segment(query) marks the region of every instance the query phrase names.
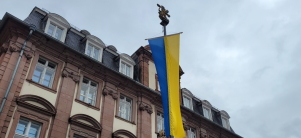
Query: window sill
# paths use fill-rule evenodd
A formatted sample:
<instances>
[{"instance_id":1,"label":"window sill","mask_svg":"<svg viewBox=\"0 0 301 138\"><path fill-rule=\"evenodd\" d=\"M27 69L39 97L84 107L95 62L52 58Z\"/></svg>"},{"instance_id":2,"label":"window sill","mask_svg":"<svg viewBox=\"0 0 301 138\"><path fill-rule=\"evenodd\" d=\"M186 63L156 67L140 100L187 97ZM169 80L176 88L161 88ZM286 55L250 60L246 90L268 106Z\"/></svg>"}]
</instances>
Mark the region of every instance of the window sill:
<instances>
[{"instance_id":1,"label":"window sill","mask_svg":"<svg viewBox=\"0 0 301 138\"><path fill-rule=\"evenodd\" d=\"M132 121L127 120L116 115L115 116L115 117L123 121L130 123L134 125L136 125L135 122L130 122Z\"/></svg>"},{"instance_id":2,"label":"window sill","mask_svg":"<svg viewBox=\"0 0 301 138\"><path fill-rule=\"evenodd\" d=\"M76 102L88 107L98 111L101 110L99 108L90 104L89 104L77 99L75 99Z\"/></svg>"},{"instance_id":3,"label":"window sill","mask_svg":"<svg viewBox=\"0 0 301 138\"><path fill-rule=\"evenodd\" d=\"M31 79L26 79L29 83L41 88L45 90L49 91L53 93L57 93L57 91L55 89L47 87L36 82L35 82Z\"/></svg>"}]
</instances>

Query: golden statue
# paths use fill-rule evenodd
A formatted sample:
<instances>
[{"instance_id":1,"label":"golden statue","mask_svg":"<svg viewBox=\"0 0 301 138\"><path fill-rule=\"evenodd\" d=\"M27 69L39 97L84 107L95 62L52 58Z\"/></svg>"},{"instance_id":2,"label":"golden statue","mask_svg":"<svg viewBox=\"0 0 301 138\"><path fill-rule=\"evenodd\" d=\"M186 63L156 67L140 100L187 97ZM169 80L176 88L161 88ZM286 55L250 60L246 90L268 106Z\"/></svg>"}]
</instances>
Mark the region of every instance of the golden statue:
<instances>
[{"instance_id":1,"label":"golden statue","mask_svg":"<svg viewBox=\"0 0 301 138\"><path fill-rule=\"evenodd\" d=\"M164 130L161 130L158 134L157 138L166 138Z\"/></svg>"},{"instance_id":2,"label":"golden statue","mask_svg":"<svg viewBox=\"0 0 301 138\"><path fill-rule=\"evenodd\" d=\"M160 8L157 10L159 10L158 14L159 12L159 18L163 21L160 23L163 27L164 26L168 25L169 21L170 20L166 17L170 17L169 13L168 15L169 11L167 10L166 10L164 6L158 4L156 5Z\"/></svg>"}]
</instances>

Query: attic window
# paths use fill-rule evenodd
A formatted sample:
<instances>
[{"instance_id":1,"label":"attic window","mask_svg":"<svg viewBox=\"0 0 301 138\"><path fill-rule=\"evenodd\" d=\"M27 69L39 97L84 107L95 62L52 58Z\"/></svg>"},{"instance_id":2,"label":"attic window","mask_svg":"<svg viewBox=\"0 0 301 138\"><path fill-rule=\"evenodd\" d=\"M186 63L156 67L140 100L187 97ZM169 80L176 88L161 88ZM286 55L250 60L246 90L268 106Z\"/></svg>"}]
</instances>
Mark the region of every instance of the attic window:
<instances>
[{"instance_id":1,"label":"attic window","mask_svg":"<svg viewBox=\"0 0 301 138\"><path fill-rule=\"evenodd\" d=\"M59 40L61 40L62 35L63 31L63 29L51 23L50 24L48 28L47 33L47 34Z\"/></svg>"},{"instance_id":2,"label":"attic window","mask_svg":"<svg viewBox=\"0 0 301 138\"><path fill-rule=\"evenodd\" d=\"M65 42L66 35L67 33L67 29L68 27L62 23L60 22L55 19L57 17L49 16L44 32L45 33L56 39L60 41Z\"/></svg>"},{"instance_id":3,"label":"attic window","mask_svg":"<svg viewBox=\"0 0 301 138\"><path fill-rule=\"evenodd\" d=\"M203 113L205 118L206 116L206 118L211 120L211 110L205 107L203 107Z\"/></svg>"},{"instance_id":4,"label":"attic window","mask_svg":"<svg viewBox=\"0 0 301 138\"><path fill-rule=\"evenodd\" d=\"M184 106L192 110L193 109L192 106L192 99L189 97L185 95L183 97L183 102Z\"/></svg>"},{"instance_id":5,"label":"attic window","mask_svg":"<svg viewBox=\"0 0 301 138\"><path fill-rule=\"evenodd\" d=\"M131 78L133 78L134 68L135 63L133 59L129 56L126 54L120 54L119 70L119 72L120 72L125 75Z\"/></svg>"},{"instance_id":6,"label":"attic window","mask_svg":"<svg viewBox=\"0 0 301 138\"><path fill-rule=\"evenodd\" d=\"M131 66L123 62L121 62L121 66L120 69L121 73L122 73L130 77L131 75Z\"/></svg>"},{"instance_id":7,"label":"attic window","mask_svg":"<svg viewBox=\"0 0 301 138\"><path fill-rule=\"evenodd\" d=\"M97 47L89 43L88 43L86 47L85 54L91 57L96 60L97 60L101 62L101 58L103 49L99 47Z\"/></svg>"},{"instance_id":8,"label":"attic window","mask_svg":"<svg viewBox=\"0 0 301 138\"><path fill-rule=\"evenodd\" d=\"M229 129L229 123L228 119L227 119L223 117L222 118L222 123L223 127Z\"/></svg>"}]
</instances>

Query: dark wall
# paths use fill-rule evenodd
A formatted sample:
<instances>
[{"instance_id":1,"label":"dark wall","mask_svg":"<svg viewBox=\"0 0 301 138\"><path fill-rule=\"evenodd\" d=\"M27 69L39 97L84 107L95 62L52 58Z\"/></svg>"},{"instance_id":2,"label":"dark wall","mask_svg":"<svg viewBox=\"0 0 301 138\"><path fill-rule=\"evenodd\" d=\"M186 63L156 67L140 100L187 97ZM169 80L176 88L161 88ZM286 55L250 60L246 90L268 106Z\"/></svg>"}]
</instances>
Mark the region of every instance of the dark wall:
<instances>
[{"instance_id":1,"label":"dark wall","mask_svg":"<svg viewBox=\"0 0 301 138\"><path fill-rule=\"evenodd\" d=\"M37 28L37 29L41 30L45 29L44 28L42 24L42 21L44 17L45 16L41 14L35 11L36 12L33 12L23 21L29 24L32 24L36 26Z\"/></svg>"}]
</instances>

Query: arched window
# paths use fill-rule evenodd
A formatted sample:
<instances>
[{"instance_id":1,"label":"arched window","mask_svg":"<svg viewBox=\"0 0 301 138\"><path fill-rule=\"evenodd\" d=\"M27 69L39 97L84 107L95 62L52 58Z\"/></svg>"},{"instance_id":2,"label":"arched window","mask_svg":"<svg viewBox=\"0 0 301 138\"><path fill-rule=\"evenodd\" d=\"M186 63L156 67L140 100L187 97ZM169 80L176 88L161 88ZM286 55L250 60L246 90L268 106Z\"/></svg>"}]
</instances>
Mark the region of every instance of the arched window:
<instances>
[{"instance_id":1,"label":"arched window","mask_svg":"<svg viewBox=\"0 0 301 138\"><path fill-rule=\"evenodd\" d=\"M114 138L137 138L135 135L130 132L126 130L121 129L116 131L112 134L112 137Z\"/></svg>"},{"instance_id":2,"label":"arched window","mask_svg":"<svg viewBox=\"0 0 301 138\"><path fill-rule=\"evenodd\" d=\"M82 138L80 137L91 138L96 138L98 134L100 136L101 131L102 127L100 123L97 120L90 116L83 114L76 114L69 118L70 128L69 137L72 138L77 137Z\"/></svg>"},{"instance_id":3,"label":"arched window","mask_svg":"<svg viewBox=\"0 0 301 138\"><path fill-rule=\"evenodd\" d=\"M34 137L45 137L45 135L49 125L50 118L56 114L56 110L55 108L50 102L43 98L35 95L23 95L18 97L16 101L18 105L15 113L14 113L12 121L13 121L10 133L9 132L9 137L29 137L27 136Z\"/></svg>"}]
</instances>

